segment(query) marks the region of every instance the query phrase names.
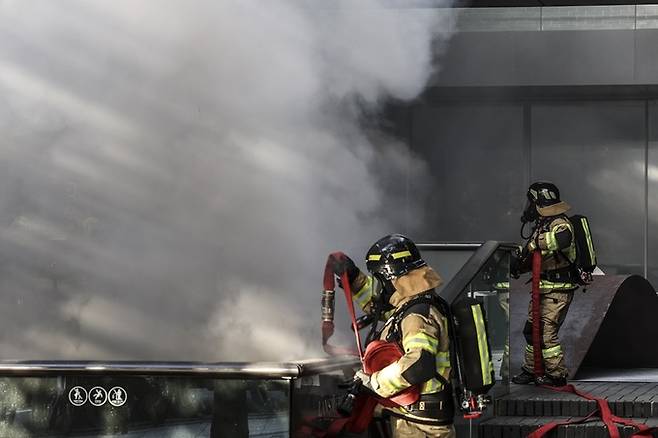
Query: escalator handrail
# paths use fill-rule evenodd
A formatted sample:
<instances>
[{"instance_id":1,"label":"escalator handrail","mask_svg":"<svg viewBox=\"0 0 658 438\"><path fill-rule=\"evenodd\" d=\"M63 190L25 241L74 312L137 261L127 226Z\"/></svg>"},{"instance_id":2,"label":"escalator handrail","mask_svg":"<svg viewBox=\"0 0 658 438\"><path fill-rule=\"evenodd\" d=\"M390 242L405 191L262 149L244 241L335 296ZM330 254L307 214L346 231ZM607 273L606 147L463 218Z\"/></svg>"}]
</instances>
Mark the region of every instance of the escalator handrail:
<instances>
[{"instance_id":1,"label":"escalator handrail","mask_svg":"<svg viewBox=\"0 0 658 438\"><path fill-rule=\"evenodd\" d=\"M194 362L158 361L68 361L64 360L50 361L0 361L0 375L9 377L28 376L87 375L130 375L203 376L213 378L228 378L235 379L239 378L258 379L291 379L353 367L358 364L358 358L350 357L336 357L294 362L222 362L216 363Z\"/></svg>"},{"instance_id":2,"label":"escalator handrail","mask_svg":"<svg viewBox=\"0 0 658 438\"><path fill-rule=\"evenodd\" d=\"M512 251L518 248L514 245L509 243L496 241L487 241L479 245L479 246L463 266L443 288L440 295L449 303L453 303L459 296L462 292L473 280L494 253L499 250Z\"/></svg>"}]
</instances>

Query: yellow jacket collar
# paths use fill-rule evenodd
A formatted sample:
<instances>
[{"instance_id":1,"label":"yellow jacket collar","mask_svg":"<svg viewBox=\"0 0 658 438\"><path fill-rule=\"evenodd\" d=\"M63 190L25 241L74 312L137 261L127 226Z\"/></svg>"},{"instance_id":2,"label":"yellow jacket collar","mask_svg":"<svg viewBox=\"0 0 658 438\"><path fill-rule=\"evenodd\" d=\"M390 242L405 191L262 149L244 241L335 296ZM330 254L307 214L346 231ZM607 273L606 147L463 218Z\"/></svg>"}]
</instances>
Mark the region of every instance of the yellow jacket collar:
<instances>
[{"instance_id":1,"label":"yellow jacket collar","mask_svg":"<svg viewBox=\"0 0 658 438\"><path fill-rule=\"evenodd\" d=\"M411 271L407 274L392 281L395 291L389 300L390 304L396 307L413 296L418 295L428 290L439 287L443 282L438 273L428 266L425 266Z\"/></svg>"}]
</instances>

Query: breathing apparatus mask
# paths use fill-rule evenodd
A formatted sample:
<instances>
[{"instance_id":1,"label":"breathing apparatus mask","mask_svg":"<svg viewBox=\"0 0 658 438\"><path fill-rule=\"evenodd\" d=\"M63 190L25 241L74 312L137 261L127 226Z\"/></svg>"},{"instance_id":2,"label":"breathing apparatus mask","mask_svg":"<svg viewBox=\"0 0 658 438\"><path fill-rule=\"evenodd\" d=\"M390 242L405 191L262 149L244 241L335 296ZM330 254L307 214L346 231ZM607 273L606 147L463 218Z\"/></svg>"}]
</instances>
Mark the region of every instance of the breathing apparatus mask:
<instances>
[{"instance_id":1,"label":"breathing apparatus mask","mask_svg":"<svg viewBox=\"0 0 658 438\"><path fill-rule=\"evenodd\" d=\"M532 234L532 230L529 236L524 236L524 231L526 224L536 222L541 218L537 207L545 206L548 202L552 202L549 195L557 192L557 196L559 199L559 192L553 183L543 182L534 182L528 189L526 194L527 198L526 204L522 215L520 219L522 223L521 232L521 237L524 239L528 239Z\"/></svg>"},{"instance_id":2,"label":"breathing apparatus mask","mask_svg":"<svg viewBox=\"0 0 658 438\"><path fill-rule=\"evenodd\" d=\"M392 278L388 279L380 273L372 273L373 283L373 297L376 302L386 307L390 307L389 301L392 295L395 291L395 287L393 285Z\"/></svg>"},{"instance_id":3,"label":"breathing apparatus mask","mask_svg":"<svg viewBox=\"0 0 658 438\"><path fill-rule=\"evenodd\" d=\"M535 222L539 218L539 214L536 207L536 203L530 199L528 199L525 206L524 210L520 219L523 224L531 222Z\"/></svg>"},{"instance_id":4,"label":"breathing apparatus mask","mask_svg":"<svg viewBox=\"0 0 658 438\"><path fill-rule=\"evenodd\" d=\"M533 223L538 221L540 217L536 207L536 203L529 198L520 219L522 223L520 233L522 239L526 240L530 238L533 231L531 230L530 234L526 235L524 233L525 228L528 223Z\"/></svg>"}]
</instances>

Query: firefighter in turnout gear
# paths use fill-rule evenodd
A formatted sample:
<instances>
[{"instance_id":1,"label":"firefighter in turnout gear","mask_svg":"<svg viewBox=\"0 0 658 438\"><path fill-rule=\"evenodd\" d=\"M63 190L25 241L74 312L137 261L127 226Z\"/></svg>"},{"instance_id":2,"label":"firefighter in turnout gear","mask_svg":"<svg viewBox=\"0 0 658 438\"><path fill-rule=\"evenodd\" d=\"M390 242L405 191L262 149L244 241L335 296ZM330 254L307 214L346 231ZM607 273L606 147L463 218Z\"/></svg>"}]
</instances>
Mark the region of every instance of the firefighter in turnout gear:
<instances>
[{"instance_id":1,"label":"firefighter in turnout gear","mask_svg":"<svg viewBox=\"0 0 658 438\"><path fill-rule=\"evenodd\" d=\"M367 275L360 271L348 257L335 267L336 272L347 270L353 293L353 299L366 313L386 322L379 332L371 331L368 341L374 338L390 342L397 342L403 352L401 359L370 375L359 371L356 376L365 388L384 398L389 398L414 385L419 385L421 397L414 405L395 408L384 408L383 414L390 417L393 437L456 437L453 422L454 411L451 379L450 344L447 319L435 306L424 301L409 305L401 312L395 312L415 298L432 291L443 283L441 278L422 258L415 244L405 236L394 234L380 239L371 247L366 256L367 268L372 275Z\"/></svg>"},{"instance_id":2,"label":"firefighter in turnout gear","mask_svg":"<svg viewBox=\"0 0 658 438\"><path fill-rule=\"evenodd\" d=\"M522 218L522 223L535 222L535 227L530 237L521 250L516 274L531 271L531 254L537 249L541 251L540 306L541 347L545 375L536 378L533 373L532 318L530 308L523 332L527 342L524 363L521 374L514 376L511 381L518 384L534 383L561 386L565 385L568 374L561 345L557 334L565 319L572 300L574 291L578 287L577 272L573 269L576 258L576 250L573 227L565 214L571 207L560 199L559 189L553 184L546 182L536 182L529 187L527 195L528 203Z\"/></svg>"}]
</instances>

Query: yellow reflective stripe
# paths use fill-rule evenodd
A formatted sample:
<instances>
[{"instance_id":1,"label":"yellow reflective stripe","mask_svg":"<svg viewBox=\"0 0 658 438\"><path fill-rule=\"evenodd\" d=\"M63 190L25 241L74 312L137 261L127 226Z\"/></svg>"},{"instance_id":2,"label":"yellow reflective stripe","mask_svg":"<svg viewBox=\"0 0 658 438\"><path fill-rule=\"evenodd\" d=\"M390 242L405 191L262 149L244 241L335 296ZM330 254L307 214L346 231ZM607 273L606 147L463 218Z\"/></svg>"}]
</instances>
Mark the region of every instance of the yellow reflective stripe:
<instances>
[{"instance_id":1,"label":"yellow reflective stripe","mask_svg":"<svg viewBox=\"0 0 658 438\"><path fill-rule=\"evenodd\" d=\"M391 255L393 259L397 259L405 257L410 257L413 255L407 250L399 252L395 253L394 253Z\"/></svg>"},{"instance_id":2,"label":"yellow reflective stripe","mask_svg":"<svg viewBox=\"0 0 658 438\"><path fill-rule=\"evenodd\" d=\"M548 232L544 233L545 242L548 250L553 251L557 250L558 248L557 240L556 239L555 234L552 230Z\"/></svg>"},{"instance_id":3,"label":"yellow reflective stripe","mask_svg":"<svg viewBox=\"0 0 658 438\"><path fill-rule=\"evenodd\" d=\"M378 254L373 254L369 255L367 260L370 261L378 261L380 260L382 256Z\"/></svg>"},{"instance_id":4,"label":"yellow reflective stripe","mask_svg":"<svg viewBox=\"0 0 658 438\"><path fill-rule=\"evenodd\" d=\"M584 229L586 233L586 238L589 251L592 256L592 262L595 263L596 261L596 257L595 252L593 247L593 243L591 239L591 234L589 229L587 220L585 218L581 218L581 221Z\"/></svg>"},{"instance_id":5,"label":"yellow reflective stripe","mask_svg":"<svg viewBox=\"0 0 658 438\"><path fill-rule=\"evenodd\" d=\"M362 288L353 295L354 299L361 309L362 309L371 301L372 297L372 290L373 282L372 277L368 276Z\"/></svg>"},{"instance_id":6,"label":"yellow reflective stripe","mask_svg":"<svg viewBox=\"0 0 658 438\"><path fill-rule=\"evenodd\" d=\"M444 352L440 351L436 353L436 364L437 370L444 368L450 367L451 365L449 352Z\"/></svg>"},{"instance_id":7,"label":"yellow reflective stripe","mask_svg":"<svg viewBox=\"0 0 658 438\"><path fill-rule=\"evenodd\" d=\"M555 226L548 232L544 233L546 245L548 250L553 251L559 251L559 246L557 241L556 234L562 231L567 230L571 231L572 235L573 236L573 231L572 227L570 223L563 223ZM570 246L573 245L573 237L572 238L572 242Z\"/></svg>"},{"instance_id":8,"label":"yellow reflective stripe","mask_svg":"<svg viewBox=\"0 0 658 438\"><path fill-rule=\"evenodd\" d=\"M554 283L547 280L540 280L540 289L572 289L578 287L575 284L567 282L558 282Z\"/></svg>"},{"instance_id":9,"label":"yellow reflective stripe","mask_svg":"<svg viewBox=\"0 0 658 438\"><path fill-rule=\"evenodd\" d=\"M450 376L451 368L447 367L446 367L438 370L438 372L444 379L449 380Z\"/></svg>"},{"instance_id":10,"label":"yellow reflective stripe","mask_svg":"<svg viewBox=\"0 0 658 438\"><path fill-rule=\"evenodd\" d=\"M499 282L494 284L494 288L497 289L501 289L506 290L510 288L509 282Z\"/></svg>"},{"instance_id":11,"label":"yellow reflective stripe","mask_svg":"<svg viewBox=\"0 0 658 438\"><path fill-rule=\"evenodd\" d=\"M421 394L428 394L432 393L437 392L442 389L442 384L438 379L434 378L427 381L422 385L421 390Z\"/></svg>"},{"instance_id":12,"label":"yellow reflective stripe","mask_svg":"<svg viewBox=\"0 0 658 438\"><path fill-rule=\"evenodd\" d=\"M433 378L424 383L421 389L421 394L426 394L440 391L443 387L443 383L437 378ZM448 362L448 366L442 367L437 367L437 373L445 379L448 380L450 375L450 366Z\"/></svg>"},{"instance_id":13,"label":"yellow reflective stripe","mask_svg":"<svg viewBox=\"0 0 658 438\"><path fill-rule=\"evenodd\" d=\"M542 352L542 356L545 358L550 358L558 356L562 354L561 345L558 345L547 349L543 349Z\"/></svg>"},{"instance_id":14,"label":"yellow reflective stripe","mask_svg":"<svg viewBox=\"0 0 658 438\"><path fill-rule=\"evenodd\" d=\"M431 354L436 354L438 346L438 340L434 337L427 334L421 332L403 339L403 347L406 352L413 349L421 349L427 351Z\"/></svg>"},{"instance_id":15,"label":"yellow reflective stripe","mask_svg":"<svg viewBox=\"0 0 658 438\"><path fill-rule=\"evenodd\" d=\"M492 362L489 353L486 336L484 319L480 305L472 305L471 308L475 323L477 333L477 337L483 383L485 385L492 383L491 372L491 368Z\"/></svg>"},{"instance_id":16,"label":"yellow reflective stripe","mask_svg":"<svg viewBox=\"0 0 658 438\"><path fill-rule=\"evenodd\" d=\"M542 354L543 358L550 358L558 356L562 354L562 352L561 345L557 345L555 346L550 348L544 349L542 349ZM526 345L526 350L528 353L533 354L534 350L532 345Z\"/></svg>"}]
</instances>

